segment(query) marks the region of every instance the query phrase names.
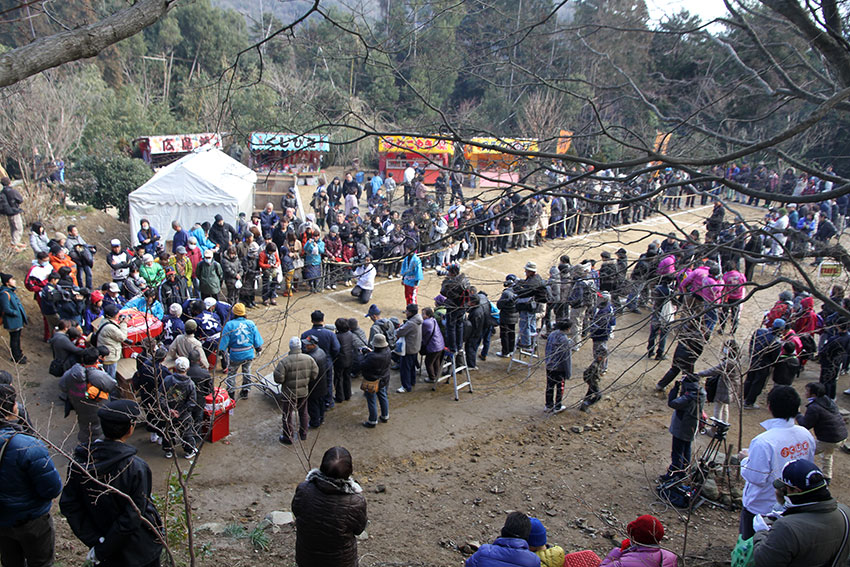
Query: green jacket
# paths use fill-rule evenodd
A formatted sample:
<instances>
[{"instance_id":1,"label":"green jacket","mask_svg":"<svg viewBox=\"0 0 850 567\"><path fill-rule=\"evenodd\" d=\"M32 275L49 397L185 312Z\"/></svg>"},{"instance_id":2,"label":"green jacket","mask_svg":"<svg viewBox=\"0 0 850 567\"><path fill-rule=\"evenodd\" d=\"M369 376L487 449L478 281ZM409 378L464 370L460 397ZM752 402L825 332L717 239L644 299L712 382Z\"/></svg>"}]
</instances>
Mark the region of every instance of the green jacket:
<instances>
[{"instance_id":1,"label":"green jacket","mask_svg":"<svg viewBox=\"0 0 850 567\"><path fill-rule=\"evenodd\" d=\"M828 500L786 510L781 517L774 522L770 530L757 532L753 540L754 547L753 558L755 567L830 567L845 535L845 522L839 507L850 517L850 509L832 498ZM837 565L846 565L850 544L845 548Z\"/></svg>"},{"instance_id":2,"label":"green jacket","mask_svg":"<svg viewBox=\"0 0 850 567\"><path fill-rule=\"evenodd\" d=\"M15 292L15 288L3 286L0 289L0 313L2 311L3 327L11 331L20 329L27 324L27 317L23 306Z\"/></svg>"},{"instance_id":3,"label":"green jacket","mask_svg":"<svg viewBox=\"0 0 850 567\"><path fill-rule=\"evenodd\" d=\"M145 280L149 287L158 287L165 279L165 273L163 267L158 263L154 262L152 266L142 265L139 269L140 276Z\"/></svg>"},{"instance_id":4,"label":"green jacket","mask_svg":"<svg viewBox=\"0 0 850 567\"><path fill-rule=\"evenodd\" d=\"M203 294L217 294L220 292L223 278L223 271L221 266L217 261L213 260L208 263L204 260L197 264L196 275L199 281L199 291Z\"/></svg>"},{"instance_id":5,"label":"green jacket","mask_svg":"<svg viewBox=\"0 0 850 567\"><path fill-rule=\"evenodd\" d=\"M281 393L285 396L292 396L296 399L308 398L310 391L310 387L318 377L319 372L318 365L312 357L299 351L290 351L289 355L279 361L274 372L274 381L282 386Z\"/></svg>"}]
</instances>

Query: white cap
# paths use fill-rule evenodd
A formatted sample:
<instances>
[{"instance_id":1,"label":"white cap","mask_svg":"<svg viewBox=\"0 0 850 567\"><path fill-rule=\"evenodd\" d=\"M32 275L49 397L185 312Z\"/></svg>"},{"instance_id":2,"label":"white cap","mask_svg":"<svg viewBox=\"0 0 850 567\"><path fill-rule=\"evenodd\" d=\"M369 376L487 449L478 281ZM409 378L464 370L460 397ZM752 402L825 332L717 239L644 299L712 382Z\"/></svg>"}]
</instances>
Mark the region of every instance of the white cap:
<instances>
[{"instance_id":1,"label":"white cap","mask_svg":"<svg viewBox=\"0 0 850 567\"><path fill-rule=\"evenodd\" d=\"M214 298L212 297L208 297L204 299L204 305L206 309L208 309L216 305L218 301Z\"/></svg>"},{"instance_id":2,"label":"white cap","mask_svg":"<svg viewBox=\"0 0 850 567\"><path fill-rule=\"evenodd\" d=\"M118 293L120 292L120 288L116 282L110 282L108 288L110 292Z\"/></svg>"},{"instance_id":3,"label":"white cap","mask_svg":"<svg viewBox=\"0 0 850 567\"><path fill-rule=\"evenodd\" d=\"M121 244L120 240L118 239L113 239L110 241L110 245L113 246L120 246Z\"/></svg>"},{"instance_id":4,"label":"white cap","mask_svg":"<svg viewBox=\"0 0 850 567\"><path fill-rule=\"evenodd\" d=\"M300 351L302 348L302 343L300 338L296 336L293 336L289 341L289 345L290 351Z\"/></svg>"},{"instance_id":5,"label":"white cap","mask_svg":"<svg viewBox=\"0 0 850 567\"><path fill-rule=\"evenodd\" d=\"M184 357L178 357L175 361L175 367L178 371L183 372L187 371L189 369L190 365L188 358Z\"/></svg>"}]
</instances>

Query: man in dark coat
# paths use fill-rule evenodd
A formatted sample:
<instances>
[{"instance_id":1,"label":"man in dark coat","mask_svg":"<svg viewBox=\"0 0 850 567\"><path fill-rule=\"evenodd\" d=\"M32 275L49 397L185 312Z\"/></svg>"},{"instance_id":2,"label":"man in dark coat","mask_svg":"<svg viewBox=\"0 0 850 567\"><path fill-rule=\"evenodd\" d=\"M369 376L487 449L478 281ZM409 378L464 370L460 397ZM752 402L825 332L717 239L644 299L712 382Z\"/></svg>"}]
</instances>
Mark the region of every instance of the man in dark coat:
<instances>
[{"instance_id":1,"label":"man in dark coat","mask_svg":"<svg viewBox=\"0 0 850 567\"><path fill-rule=\"evenodd\" d=\"M777 360L781 352L781 345L777 339L776 334L781 333L785 327L785 322L782 318L774 320L772 329L758 328L750 341L750 350L752 354L750 366L744 384L744 409L757 409L755 402L764 387L766 380L770 376L773 365Z\"/></svg>"},{"instance_id":2,"label":"man in dark coat","mask_svg":"<svg viewBox=\"0 0 850 567\"><path fill-rule=\"evenodd\" d=\"M325 409L325 402L327 390L327 375L332 372L332 364L329 358L323 349L318 346L318 342L315 335L310 335L302 340L302 352L312 357L316 363L318 368L318 376L315 383L309 385L308 405L309 427L314 430L322 425L324 419Z\"/></svg>"},{"instance_id":3,"label":"man in dark coat","mask_svg":"<svg viewBox=\"0 0 850 567\"><path fill-rule=\"evenodd\" d=\"M470 298L470 308L468 312L465 333L465 350L466 362L470 369L477 369L477 352L482 340L484 332L484 328L487 323L483 304L482 306L479 294L472 294ZM489 312L489 304L487 308Z\"/></svg>"},{"instance_id":4,"label":"man in dark coat","mask_svg":"<svg viewBox=\"0 0 850 567\"><path fill-rule=\"evenodd\" d=\"M91 450L82 446L78 447L69 466L68 482L60 499L60 508L75 535L90 549L87 559L103 567L159 567L162 548L163 524L151 498L152 476L149 466L136 455L137 449L125 443L132 435L141 413L137 403L130 400L112 400L98 411L105 439L92 445ZM118 492L103 488L100 484L107 484Z\"/></svg>"},{"instance_id":5,"label":"man in dark coat","mask_svg":"<svg viewBox=\"0 0 850 567\"><path fill-rule=\"evenodd\" d=\"M499 310L499 322L501 349L497 356L504 358L508 358L514 350L516 341L516 327L519 317L516 307L517 298L513 288L517 281L517 277L513 274L508 274L503 284L504 290L497 303L497 307Z\"/></svg>"},{"instance_id":6,"label":"man in dark coat","mask_svg":"<svg viewBox=\"0 0 850 567\"><path fill-rule=\"evenodd\" d=\"M520 281L513 287L517 297L517 310L519 314L519 346L529 348L532 343L532 336L537 334L536 323L536 313L547 300L546 289L546 284L537 272L536 262L527 262L525 266L525 279Z\"/></svg>"},{"instance_id":7,"label":"man in dark coat","mask_svg":"<svg viewBox=\"0 0 850 567\"><path fill-rule=\"evenodd\" d=\"M315 336L318 345L327 355L329 364L326 376L327 389L324 393L325 406L329 408L334 408L334 374L333 367L340 352L340 345L336 334L332 331L324 327L324 314L321 310L316 310L311 313L312 328L302 333L301 337L302 341L309 336Z\"/></svg>"},{"instance_id":8,"label":"man in dark coat","mask_svg":"<svg viewBox=\"0 0 850 567\"><path fill-rule=\"evenodd\" d=\"M225 222L221 214L215 214L215 221L209 230L208 239L219 246L219 253L222 253L230 247L232 241L238 240L238 235L235 229L230 224Z\"/></svg>"}]
</instances>

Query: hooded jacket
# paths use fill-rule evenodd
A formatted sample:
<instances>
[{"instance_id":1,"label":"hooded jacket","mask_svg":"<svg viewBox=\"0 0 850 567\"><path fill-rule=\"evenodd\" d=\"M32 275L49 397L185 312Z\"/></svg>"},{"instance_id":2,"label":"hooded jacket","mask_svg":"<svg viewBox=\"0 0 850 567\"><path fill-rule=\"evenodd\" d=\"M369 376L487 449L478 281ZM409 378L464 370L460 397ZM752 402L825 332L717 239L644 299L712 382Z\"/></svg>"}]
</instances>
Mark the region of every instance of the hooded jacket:
<instances>
[{"instance_id":1,"label":"hooded jacket","mask_svg":"<svg viewBox=\"0 0 850 567\"><path fill-rule=\"evenodd\" d=\"M101 564L134 567L146 565L158 558L163 548L159 541L163 534L162 521L151 499L152 474L148 465L136 455L136 448L113 439L94 442L90 454L87 447L81 446L75 450L74 459L70 464L68 481L59 502L61 512L65 515L74 534L88 547L94 547L96 556ZM102 489L89 479L85 473L129 496L141 514L137 513L125 497Z\"/></svg>"},{"instance_id":2,"label":"hooded jacket","mask_svg":"<svg viewBox=\"0 0 850 567\"><path fill-rule=\"evenodd\" d=\"M2 311L3 327L9 330L16 330L20 329L27 324L27 315L21 302L15 292L15 288L3 286L0 289L0 311Z\"/></svg>"},{"instance_id":3,"label":"hooded jacket","mask_svg":"<svg viewBox=\"0 0 850 567\"><path fill-rule=\"evenodd\" d=\"M363 532L367 524L367 505L362 489L352 478L337 479L326 476L317 469L313 469L308 474L305 481L298 485L290 507L296 519L296 564L300 567L356 567L358 560L356 536Z\"/></svg>"},{"instance_id":4,"label":"hooded jacket","mask_svg":"<svg viewBox=\"0 0 850 567\"><path fill-rule=\"evenodd\" d=\"M404 324L397 330L396 334L397 338L405 337L405 355L415 355L419 353L421 347L422 337L422 319L421 314L417 314L406 320Z\"/></svg>"},{"instance_id":5,"label":"hooded jacket","mask_svg":"<svg viewBox=\"0 0 850 567\"><path fill-rule=\"evenodd\" d=\"M669 430L673 437L685 441L693 441L696 433L706 398L706 394L700 385L699 378L694 375L686 375L682 382L677 382L668 395L668 406L675 410L671 422Z\"/></svg>"},{"instance_id":6,"label":"hooded jacket","mask_svg":"<svg viewBox=\"0 0 850 567\"><path fill-rule=\"evenodd\" d=\"M847 437L847 428L836 404L827 396L820 396L816 398L810 398L807 404L805 415L801 413L797 415L796 422L801 426L807 429L813 429L816 440L828 443L838 443L844 441Z\"/></svg>"},{"instance_id":7,"label":"hooded jacket","mask_svg":"<svg viewBox=\"0 0 850 567\"><path fill-rule=\"evenodd\" d=\"M613 549L601 563L599 567L677 567L678 563L677 557L673 552L656 547L652 547L633 544L625 550L618 548Z\"/></svg>"},{"instance_id":8,"label":"hooded jacket","mask_svg":"<svg viewBox=\"0 0 850 567\"><path fill-rule=\"evenodd\" d=\"M37 439L23 433L24 429L20 425L0 420L0 448L8 441L3 459L0 463L0 508L3 512L0 516L0 527L5 528L40 517L50 511L52 500L60 494L62 487L60 476L43 443Z\"/></svg>"}]
</instances>

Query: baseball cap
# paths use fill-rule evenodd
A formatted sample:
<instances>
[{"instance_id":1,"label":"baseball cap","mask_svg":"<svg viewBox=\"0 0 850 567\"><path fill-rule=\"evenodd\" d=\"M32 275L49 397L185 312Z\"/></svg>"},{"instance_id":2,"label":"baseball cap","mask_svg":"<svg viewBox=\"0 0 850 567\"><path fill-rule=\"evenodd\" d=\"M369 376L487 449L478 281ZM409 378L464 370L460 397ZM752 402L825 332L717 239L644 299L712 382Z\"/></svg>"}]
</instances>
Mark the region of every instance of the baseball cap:
<instances>
[{"instance_id":1,"label":"baseball cap","mask_svg":"<svg viewBox=\"0 0 850 567\"><path fill-rule=\"evenodd\" d=\"M204 306L207 310L208 309L216 305L218 301L214 298L212 297L208 297L204 299Z\"/></svg>"},{"instance_id":2,"label":"baseball cap","mask_svg":"<svg viewBox=\"0 0 850 567\"><path fill-rule=\"evenodd\" d=\"M119 293L120 292L120 288L116 282L110 282L108 286L108 290L111 292L115 293Z\"/></svg>"},{"instance_id":3,"label":"baseball cap","mask_svg":"<svg viewBox=\"0 0 850 567\"><path fill-rule=\"evenodd\" d=\"M178 246L176 249L176 253L179 254L187 254L187 251L185 247L183 246Z\"/></svg>"},{"instance_id":4,"label":"baseball cap","mask_svg":"<svg viewBox=\"0 0 850 567\"><path fill-rule=\"evenodd\" d=\"M183 372L187 371L189 369L190 365L188 358L184 357L177 357L175 361L175 367L178 371Z\"/></svg>"},{"instance_id":5,"label":"baseball cap","mask_svg":"<svg viewBox=\"0 0 850 567\"><path fill-rule=\"evenodd\" d=\"M110 245L114 247L115 246L121 246L121 243L119 239L113 239L110 241Z\"/></svg>"},{"instance_id":6,"label":"baseball cap","mask_svg":"<svg viewBox=\"0 0 850 567\"><path fill-rule=\"evenodd\" d=\"M379 315L381 314L381 310L379 308L376 304L372 304L369 308L367 313L364 317L369 317L373 315Z\"/></svg>"},{"instance_id":7,"label":"baseball cap","mask_svg":"<svg viewBox=\"0 0 850 567\"><path fill-rule=\"evenodd\" d=\"M773 484L775 488L782 488L786 486L790 486L805 491L813 491L828 485L821 470L811 461L804 459L798 459L788 462L782 469L781 477L774 480Z\"/></svg>"}]
</instances>

